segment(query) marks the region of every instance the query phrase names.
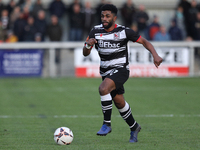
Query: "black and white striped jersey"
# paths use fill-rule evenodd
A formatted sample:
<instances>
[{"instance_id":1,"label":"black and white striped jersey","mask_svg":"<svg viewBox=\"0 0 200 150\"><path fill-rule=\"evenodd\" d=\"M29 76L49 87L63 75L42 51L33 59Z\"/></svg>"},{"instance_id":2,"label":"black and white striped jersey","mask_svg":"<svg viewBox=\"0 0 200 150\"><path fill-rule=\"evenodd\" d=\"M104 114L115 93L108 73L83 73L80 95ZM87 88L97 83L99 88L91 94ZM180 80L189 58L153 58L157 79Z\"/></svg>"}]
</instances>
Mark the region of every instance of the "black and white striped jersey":
<instances>
[{"instance_id":1,"label":"black and white striped jersey","mask_svg":"<svg viewBox=\"0 0 200 150\"><path fill-rule=\"evenodd\" d=\"M105 31L102 24L100 25L94 26L94 28L90 31L88 39L89 38L94 38L98 41L95 45L95 49L96 48L100 57L101 62L100 63L100 72L101 76L105 76L110 73L116 68L128 67L128 52L127 45L128 41L136 42L140 37L140 35L139 35L131 29L117 24L115 24L115 28L111 31L109 32Z\"/></svg>"}]
</instances>

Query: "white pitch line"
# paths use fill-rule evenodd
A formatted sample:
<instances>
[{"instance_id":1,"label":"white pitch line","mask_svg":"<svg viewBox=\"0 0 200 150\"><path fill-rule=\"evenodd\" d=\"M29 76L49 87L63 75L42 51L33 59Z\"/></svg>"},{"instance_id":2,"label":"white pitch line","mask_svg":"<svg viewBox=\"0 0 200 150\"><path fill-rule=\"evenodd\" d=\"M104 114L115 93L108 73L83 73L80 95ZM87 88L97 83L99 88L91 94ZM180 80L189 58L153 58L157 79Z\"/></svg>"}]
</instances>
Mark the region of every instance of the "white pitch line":
<instances>
[{"instance_id":1,"label":"white pitch line","mask_svg":"<svg viewBox=\"0 0 200 150\"><path fill-rule=\"evenodd\" d=\"M0 119L13 118L101 118L104 116L100 115L52 115L54 116L38 115L28 116L20 115L0 115ZM183 118L186 117L200 117L200 114L189 115L183 114L178 115L170 114L162 114L164 115L160 114L162 115L134 115L134 117L141 118L154 118L158 117L162 118L183 117ZM112 115L112 119L114 117L122 117L119 115Z\"/></svg>"}]
</instances>

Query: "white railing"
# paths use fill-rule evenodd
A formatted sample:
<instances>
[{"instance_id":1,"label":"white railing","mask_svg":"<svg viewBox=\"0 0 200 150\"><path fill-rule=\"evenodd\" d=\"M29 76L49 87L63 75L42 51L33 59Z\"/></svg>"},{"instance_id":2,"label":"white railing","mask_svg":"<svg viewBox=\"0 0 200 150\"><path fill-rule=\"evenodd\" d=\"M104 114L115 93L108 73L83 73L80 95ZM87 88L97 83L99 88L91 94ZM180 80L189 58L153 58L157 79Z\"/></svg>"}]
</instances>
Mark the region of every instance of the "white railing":
<instances>
[{"instance_id":1,"label":"white railing","mask_svg":"<svg viewBox=\"0 0 200 150\"><path fill-rule=\"evenodd\" d=\"M0 45L0 49L16 49L14 50L21 49L48 49L49 53L49 58L48 62L49 70L49 75L47 76L53 77L57 76L56 75L55 52L56 47L57 48L61 49L65 49L78 48L83 47L84 43L85 42L49 42L39 43L33 42L29 43L25 42L27 43L1 43ZM194 47L200 47L200 42L187 42L183 41L185 42L153 42L151 43L155 46L153 47L187 47L191 50L190 51L189 57L190 63L189 62L190 69L189 71L191 77L192 76L194 75ZM129 42L130 46L139 47L141 47L141 45L136 43L133 43Z\"/></svg>"}]
</instances>

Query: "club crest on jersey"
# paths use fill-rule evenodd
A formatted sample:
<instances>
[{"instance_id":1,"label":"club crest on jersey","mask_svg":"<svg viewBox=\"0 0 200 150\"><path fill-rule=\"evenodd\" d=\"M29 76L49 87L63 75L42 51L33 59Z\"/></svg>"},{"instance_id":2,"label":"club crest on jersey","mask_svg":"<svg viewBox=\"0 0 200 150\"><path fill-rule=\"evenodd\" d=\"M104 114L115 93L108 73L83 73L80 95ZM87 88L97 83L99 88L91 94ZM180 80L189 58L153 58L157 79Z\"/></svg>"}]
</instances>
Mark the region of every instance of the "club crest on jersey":
<instances>
[{"instance_id":1,"label":"club crest on jersey","mask_svg":"<svg viewBox=\"0 0 200 150\"><path fill-rule=\"evenodd\" d=\"M120 39L120 33L114 33L114 40L116 40Z\"/></svg>"}]
</instances>

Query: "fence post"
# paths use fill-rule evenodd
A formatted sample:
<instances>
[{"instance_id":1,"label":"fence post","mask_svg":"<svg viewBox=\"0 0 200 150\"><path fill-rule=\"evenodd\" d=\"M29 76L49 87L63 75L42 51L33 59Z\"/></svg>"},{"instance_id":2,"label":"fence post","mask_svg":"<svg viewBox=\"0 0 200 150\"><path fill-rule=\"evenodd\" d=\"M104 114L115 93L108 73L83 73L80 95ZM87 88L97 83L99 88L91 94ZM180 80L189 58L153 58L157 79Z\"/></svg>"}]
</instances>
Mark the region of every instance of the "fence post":
<instances>
[{"instance_id":1,"label":"fence post","mask_svg":"<svg viewBox=\"0 0 200 150\"><path fill-rule=\"evenodd\" d=\"M49 73L50 77L56 77L56 71L55 56L55 48L50 48L49 51Z\"/></svg>"},{"instance_id":2,"label":"fence post","mask_svg":"<svg viewBox=\"0 0 200 150\"><path fill-rule=\"evenodd\" d=\"M195 60L194 55L195 55L194 53L194 49L195 47L194 46L190 46L189 49L190 50L189 53L190 53L189 56L189 61L190 59L189 66L190 66L189 69L189 76L191 76L191 77L195 75L194 71L195 73L194 66L195 61L194 63Z\"/></svg>"}]
</instances>

